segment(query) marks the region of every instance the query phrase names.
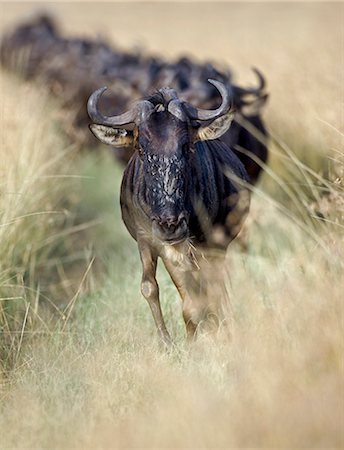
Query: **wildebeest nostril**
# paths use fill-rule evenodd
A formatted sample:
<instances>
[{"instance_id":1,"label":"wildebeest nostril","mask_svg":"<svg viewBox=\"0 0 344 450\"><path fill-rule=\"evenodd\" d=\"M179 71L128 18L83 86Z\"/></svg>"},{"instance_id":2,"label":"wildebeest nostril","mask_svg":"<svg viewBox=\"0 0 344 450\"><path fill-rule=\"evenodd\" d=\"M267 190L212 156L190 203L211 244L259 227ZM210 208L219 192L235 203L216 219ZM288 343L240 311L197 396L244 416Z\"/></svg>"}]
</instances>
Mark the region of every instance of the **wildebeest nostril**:
<instances>
[{"instance_id":1,"label":"wildebeest nostril","mask_svg":"<svg viewBox=\"0 0 344 450\"><path fill-rule=\"evenodd\" d=\"M175 231L177 227L178 226L177 221L167 220L165 220L160 223L160 225L161 229L170 234L175 232Z\"/></svg>"},{"instance_id":2,"label":"wildebeest nostril","mask_svg":"<svg viewBox=\"0 0 344 450\"><path fill-rule=\"evenodd\" d=\"M161 216L159 222L161 226L163 226L169 228L177 226L179 222L179 217L177 216L163 216L162 218Z\"/></svg>"},{"instance_id":3,"label":"wildebeest nostril","mask_svg":"<svg viewBox=\"0 0 344 450\"><path fill-rule=\"evenodd\" d=\"M160 228L162 230L170 234L176 232L178 228L180 228L184 221L186 223L186 219L184 214L180 214L178 215L168 215L156 216L152 218L152 221L156 223Z\"/></svg>"}]
</instances>

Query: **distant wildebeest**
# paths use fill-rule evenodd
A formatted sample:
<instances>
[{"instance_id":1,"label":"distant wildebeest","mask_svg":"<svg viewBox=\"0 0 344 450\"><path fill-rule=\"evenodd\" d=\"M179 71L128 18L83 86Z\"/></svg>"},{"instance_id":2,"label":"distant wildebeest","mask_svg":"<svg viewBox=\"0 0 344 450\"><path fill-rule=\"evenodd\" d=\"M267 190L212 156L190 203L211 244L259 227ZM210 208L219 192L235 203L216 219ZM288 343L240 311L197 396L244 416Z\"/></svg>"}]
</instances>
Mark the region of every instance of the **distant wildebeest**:
<instances>
[{"instance_id":1,"label":"distant wildebeest","mask_svg":"<svg viewBox=\"0 0 344 450\"><path fill-rule=\"evenodd\" d=\"M261 165L267 161L268 153L266 142L267 133L262 118L262 107L266 99L265 81L260 72L256 70L259 81L258 88L244 88L233 83L230 70L217 68L210 62L197 62L189 57L181 57L174 61L167 61L161 58L146 55L139 51L127 52L116 48L103 39L66 37L62 36L55 21L51 16L41 15L19 24L1 37L0 56L2 65L8 69L15 70L27 79L35 79L59 99L64 113L61 117L64 130L71 140L83 147L93 147L96 141L92 135L86 132L88 120L85 104L89 96L98 86L107 85L112 90L101 98L101 108L108 115L114 115L128 108L133 100L154 92L167 85L179 92L182 99L203 109L213 109L220 99L217 89L206 81L210 78L220 81L230 88L233 94L233 105L235 109L233 123L229 130L221 136L221 140L230 147L243 163L250 177L250 183L255 183L261 172ZM115 152L116 157L124 164L128 162L135 148L123 148Z\"/></svg>"},{"instance_id":2,"label":"distant wildebeest","mask_svg":"<svg viewBox=\"0 0 344 450\"><path fill-rule=\"evenodd\" d=\"M231 86L234 100L233 101L236 111L232 125L228 131L222 136L222 140L232 149L243 163L250 178L250 183L255 184L262 170L264 164L266 164L268 159L268 151L267 144L268 134L262 118L262 109L267 100L268 95L265 91L265 80L262 74L256 68L254 70L259 80L259 85L254 88L243 88L236 85Z\"/></svg>"},{"instance_id":3,"label":"distant wildebeest","mask_svg":"<svg viewBox=\"0 0 344 450\"><path fill-rule=\"evenodd\" d=\"M248 176L243 165L231 149L218 139L229 127L233 117L229 92L223 83L213 80L208 81L220 91L222 104L216 110L202 110L180 100L175 90L164 87L150 97L137 102L133 108L119 116L104 116L98 108L99 101L106 88L99 89L92 94L88 102L88 113L93 122L90 126L93 133L103 142L115 147L133 147L135 150L125 170L122 182L120 199L123 220L129 232L137 242L142 264L141 292L149 303L159 335L167 346L172 341L165 325L160 305L158 285L156 279L157 259L161 258L183 301L183 314L188 336L193 337L201 323L213 322L218 326L226 318L221 315L221 309L215 292L204 292L201 275L202 267L202 256L207 249L225 249L239 231L249 208Z\"/></svg>"},{"instance_id":4,"label":"distant wildebeest","mask_svg":"<svg viewBox=\"0 0 344 450\"><path fill-rule=\"evenodd\" d=\"M267 137L267 131L262 118L262 109L266 102L268 96L265 90L265 79L259 70L253 69L258 79L258 86L254 87L242 87L235 84L231 81L231 76L229 72L225 73L219 71L212 65L208 63L203 65L196 66L189 81L187 89L181 93L182 97L189 102L197 101L202 107L211 108L220 100L218 92L214 87L205 81L209 78L215 78L221 81L232 91L233 97L234 116L232 125L219 139L230 147L242 162L250 178L250 183L255 184L262 170L262 165L266 164L268 158ZM175 87L174 82L171 86Z\"/></svg>"}]
</instances>

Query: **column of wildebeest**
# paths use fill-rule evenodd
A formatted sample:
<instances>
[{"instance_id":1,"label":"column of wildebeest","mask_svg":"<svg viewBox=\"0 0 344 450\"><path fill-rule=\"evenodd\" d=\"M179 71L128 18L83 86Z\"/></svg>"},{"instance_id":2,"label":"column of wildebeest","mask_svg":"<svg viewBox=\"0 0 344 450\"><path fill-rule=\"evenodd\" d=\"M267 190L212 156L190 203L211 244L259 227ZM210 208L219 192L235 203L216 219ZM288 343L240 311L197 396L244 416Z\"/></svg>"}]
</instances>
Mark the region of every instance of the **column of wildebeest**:
<instances>
[{"instance_id":1,"label":"column of wildebeest","mask_svg":"<svg viewBox=\"0 0 344 450\"><path fill-rule=\"evenodd\" d=\"M257 82L257 87L242 87L233 83L230 69L220 70L210 63L197 63L186 56L172 62L138 52L122 51L105 41L62 36L55 21L50 16L40 15L28 22L19 24L3 35L1 43L1 62L4 68L19 73L23 78L34 80L58 99L63 109L63 128L72 141L88 148L96 147L97 141L87 128L92 118L91 130L99 140L114 147L114 155L126 166L122 183L121 202L123 220L132 237L137 240L143 271L141 289L150 306L159 334L166 344L172 343L160 309L159 291L155 276L157 261L160 256L183 301L183 315L188 335L191 339L199 329L217 329L227 322L229 305L224 282L224 250L237 235L248 212L251 185L255 183L268 156L266 142L267 134L261 115L267 96L264 77L258 69L253 69Z\"/></svg>"}]
</instances>

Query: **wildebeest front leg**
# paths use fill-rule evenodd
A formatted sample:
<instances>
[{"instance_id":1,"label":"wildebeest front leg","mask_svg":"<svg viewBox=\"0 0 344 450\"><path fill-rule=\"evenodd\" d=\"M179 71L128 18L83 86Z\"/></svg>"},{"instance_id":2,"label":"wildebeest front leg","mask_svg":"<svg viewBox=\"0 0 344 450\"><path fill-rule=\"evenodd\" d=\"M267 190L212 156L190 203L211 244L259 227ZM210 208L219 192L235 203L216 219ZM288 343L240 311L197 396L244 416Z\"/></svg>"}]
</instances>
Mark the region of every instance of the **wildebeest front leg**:
<instances>
[{"instance_id":1,"label":"wildebeest front leg","mask_svg":"<svg viewBox=\"0 0 344 450\"><path fill-rule=\"evenodd\" d=\"M193 319L192 310L194 307L190 296L186 286L186 276L185 271L175 266L167 259L163 257L163 261L168 272L172 280L178 291L183 303L183 317L185 324L187 335L188 340L192 341L195 337L197 329L197 323L195 323Z\"/></svg>"},{"instance_id":2,"label":"wildebeest front leg","mask_svg":"<svg viewBox=\"0 0 344 450\"><path fill-rule=\"evenodd\" d=\"M200 270L186 270L173 264L170 260L163 258L165 266L178 290L183 302L183 317L185 322L188 339L192 340L198 331L204 332L212 334L220 329L225 330L230 318L229 311L229 299L224 284L224 262L223 258L212 258L211 263L208 260L200 261Z\"/></svg>"},{"instance_id":3,"label":"wildebeest front leg","mask_svg":"<svg viewBox=\"0 0 344 450\"><path fill-rule=\"evenodd\" d=\"M165 345L170 346L172 341L168 332L163 317L159 297L159 288L156 279L157 255L152 250L149 244L145 241L139 239L138 243L143 272L142 274L141 289L142 294L148 302L158 331L158 333Z\"/></svg>"}]
</instances>

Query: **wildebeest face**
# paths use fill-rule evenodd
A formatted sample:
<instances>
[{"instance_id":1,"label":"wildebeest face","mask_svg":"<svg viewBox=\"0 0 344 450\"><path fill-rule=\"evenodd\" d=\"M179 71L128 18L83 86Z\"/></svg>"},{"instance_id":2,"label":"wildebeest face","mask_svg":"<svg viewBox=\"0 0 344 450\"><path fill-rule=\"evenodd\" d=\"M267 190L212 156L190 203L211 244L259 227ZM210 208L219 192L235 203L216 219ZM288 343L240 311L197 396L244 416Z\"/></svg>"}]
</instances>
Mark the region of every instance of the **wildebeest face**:
<instances>
[{"instance_id":1,"label":"wildebeest face","mask_svg":"<svg viewBox=\"0 0 344 450\"><path fill-rule=\"evenodd\" d=\"M139 151L142 160L145 183L145 197L151 211L152 229L154 236L162 241L173 242L179 242L187 237L187 206L185 202L187 195L187 171L191 148L188 125L164 109L163 111L154 111L145 122L139 125L138 141Z\"/></svg>"}]
</instances>

